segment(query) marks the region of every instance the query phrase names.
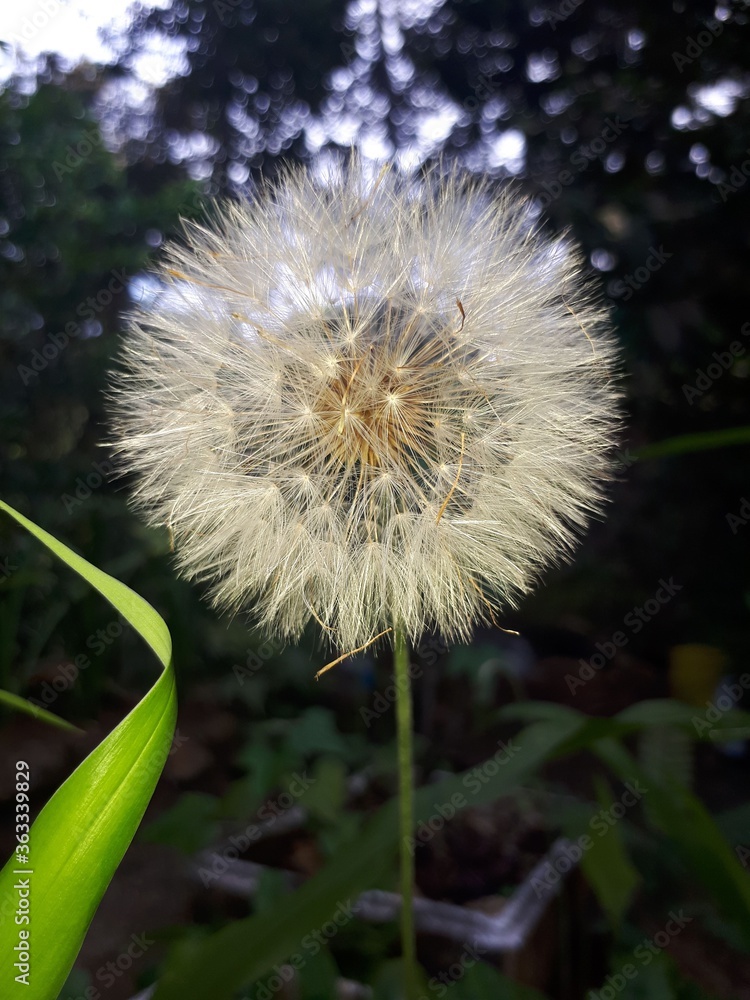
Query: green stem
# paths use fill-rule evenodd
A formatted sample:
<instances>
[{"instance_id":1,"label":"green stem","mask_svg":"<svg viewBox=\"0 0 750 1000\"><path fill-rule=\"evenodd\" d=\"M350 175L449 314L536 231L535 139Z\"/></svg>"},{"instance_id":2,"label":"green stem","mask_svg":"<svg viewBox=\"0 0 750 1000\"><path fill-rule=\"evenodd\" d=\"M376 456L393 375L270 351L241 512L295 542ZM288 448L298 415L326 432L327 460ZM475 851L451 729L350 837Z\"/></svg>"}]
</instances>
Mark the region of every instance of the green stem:
<instances>
[{"instance_id":1,"label":"green stem","mask_svg":"<svg viewBox=\"0 0 750 1000\"><path fill-rule=\"evenodd\" d=\"M401 938L406 1000L416 1000L419 991L417 979L416 950L413 910L414 861L413 844L414 815L412 777L412 702L409 669L409 651L405 636L396 628L394 639L394 652L395 670L399 784L400 874L402 903L401 916Z\"/></svg>"}]
</instances>

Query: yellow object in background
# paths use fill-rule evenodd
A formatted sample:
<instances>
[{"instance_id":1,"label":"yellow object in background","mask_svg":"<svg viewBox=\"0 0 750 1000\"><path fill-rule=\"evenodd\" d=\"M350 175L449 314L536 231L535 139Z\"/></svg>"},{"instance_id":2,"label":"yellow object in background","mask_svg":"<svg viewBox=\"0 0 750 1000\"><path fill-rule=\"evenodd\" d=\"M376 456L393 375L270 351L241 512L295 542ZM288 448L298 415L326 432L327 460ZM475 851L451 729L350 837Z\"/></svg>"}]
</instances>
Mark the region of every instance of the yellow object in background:
<instances>
[{"instance_id":1,"label":"yellow object in background","mask_svg":"<svg viewBox=\"0 0 750 1000\"><path fill-rule=\"evenodd\" d=\"M671 648L669 655L669 686L672 697L695 706L704 707L707 701L711 700L724 672L726 661L725 652L713 646L701 644L682 644Z\"/></svg>"}]
</instances>

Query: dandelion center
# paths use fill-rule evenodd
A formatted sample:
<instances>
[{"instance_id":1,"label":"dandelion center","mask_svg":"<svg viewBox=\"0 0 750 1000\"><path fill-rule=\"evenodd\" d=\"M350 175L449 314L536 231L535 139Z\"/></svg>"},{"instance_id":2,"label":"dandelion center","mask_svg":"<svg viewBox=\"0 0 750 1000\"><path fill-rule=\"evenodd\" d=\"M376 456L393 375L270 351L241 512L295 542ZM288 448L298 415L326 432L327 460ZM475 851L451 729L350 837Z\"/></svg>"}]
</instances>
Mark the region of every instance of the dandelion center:
<instances>
[{"instance_id":1,"label":"dandelion center","mask_svg":"<svg viewBox=\"0 0 750 1000\"><path fill-rule=\"evenodd\" d=\"M285 379L285 392L291 414L301 414L307 434L295 439L295 453L287 455L320 481L328 477L339 484L328 492L327 503L334 499L348 506L366 494L369 502L360 526L365 537L371 537L394 510L403 512L436 509L448 495L459 465L463 466L467 437L474 438L479 427L475 413L488 409L486 399L461 380L465 350L443 315L429 315L415 305L386 303L367 311L367 322L357 321L363 307L340 308L325 320L322 330L333 351L318 373L295 362L289 365ZM471 460L466 462L462 484L449 499L452 513L470 506L466 487L472 480Z\"/></svg>"},{"instance_id":2,"label":"dandelion center","mask_svg":"<svg viewBox=\"0 0 750 1000\"><path fill-rule=\"evenodd\" d=\"M317 402L324 438L333 454L346 466L358 463L373 468L384 468L395 465L409 467L415 460L430 461L434 451L434 411L439 402L432 387L424 384L424 378L417 364L399 364L392 345L371 343L369 347L340 359L337 373L324 388Z\"/></svg>"}]
</instances>

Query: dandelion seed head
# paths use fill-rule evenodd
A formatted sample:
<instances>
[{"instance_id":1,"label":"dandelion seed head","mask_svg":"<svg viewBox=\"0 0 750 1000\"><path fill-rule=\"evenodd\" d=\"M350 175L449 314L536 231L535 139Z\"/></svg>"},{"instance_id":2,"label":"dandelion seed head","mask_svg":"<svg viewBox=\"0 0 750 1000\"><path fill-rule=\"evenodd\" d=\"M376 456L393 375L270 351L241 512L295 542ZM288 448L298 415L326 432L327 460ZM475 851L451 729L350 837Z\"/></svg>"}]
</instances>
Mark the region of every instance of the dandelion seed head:
<instances>
[{"instance_id":1,"label":"dandelion seed head","mask_svg":"<svg viewBox=\"0 0 750 1000\"><path fill-rule=\"evenodd\" d=\"M455 173L414 182L389 173L374 181L357 161L324 186L296 167L251 203L223 206L205 225L189 225L184 243L172 244L159 271L165 289L155 307L132 315L113 392L117 449L136 480L135 499L152 522L170 525L180 568L191 578L208 581L218 606L251 609L263 627L292 640L314 619L340 648L357 648L390 625L402 628L413 640L428 627L457 639L531 589L544 567L569 555L589 517L601 508L617 425L616 355L607 314L586 288L579 255L563 239L551 240L534 229L522 200Z\"/></svg>"}]
</instances>

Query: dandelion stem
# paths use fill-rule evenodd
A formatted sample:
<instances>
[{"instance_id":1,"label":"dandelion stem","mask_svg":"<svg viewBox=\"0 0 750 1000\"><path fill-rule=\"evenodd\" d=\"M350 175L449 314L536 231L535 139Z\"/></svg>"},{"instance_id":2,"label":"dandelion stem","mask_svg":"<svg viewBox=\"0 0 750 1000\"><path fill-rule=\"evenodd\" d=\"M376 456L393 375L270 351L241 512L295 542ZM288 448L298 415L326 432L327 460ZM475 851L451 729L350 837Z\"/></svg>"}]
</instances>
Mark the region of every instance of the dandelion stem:
<instances>
[{"instance_id":1,"label":"dandelion stem","mask_svg":"<svg viewBox=\"0 0 750 1000\"><path fill-rule=\"evenodd\" d=\"M407 641L401 630L395 629L394 634L394 646L398 756L399 779L400 873L402 903L401 916L401 935L405 993L406 1000L416 1000L419 994L417 978L416 949L413 909L414 855L411 847L414 821L412 774L412 702L409 671L409 653Z\"/></svg>"}]
</instances>

